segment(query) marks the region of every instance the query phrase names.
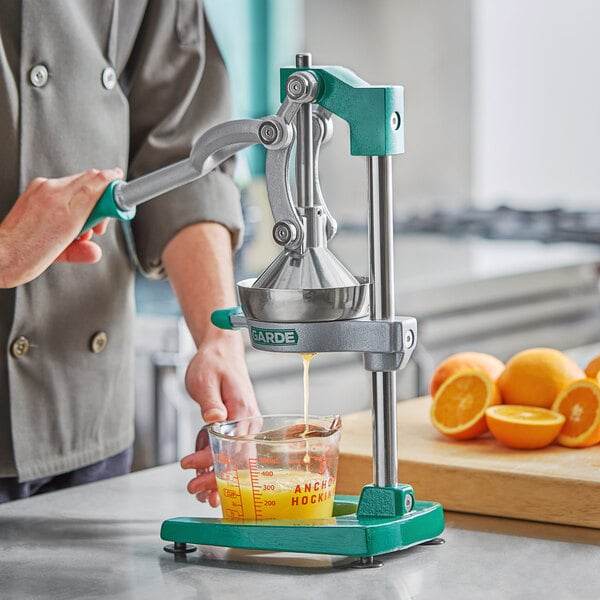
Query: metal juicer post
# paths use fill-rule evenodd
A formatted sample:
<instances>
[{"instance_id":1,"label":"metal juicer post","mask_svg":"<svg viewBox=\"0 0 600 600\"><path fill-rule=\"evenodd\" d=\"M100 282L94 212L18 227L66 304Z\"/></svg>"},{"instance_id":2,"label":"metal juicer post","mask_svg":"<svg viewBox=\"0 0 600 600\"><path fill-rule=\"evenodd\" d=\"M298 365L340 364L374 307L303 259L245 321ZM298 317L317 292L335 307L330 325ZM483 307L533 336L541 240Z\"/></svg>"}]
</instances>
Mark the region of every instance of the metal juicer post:
<instances>
[{"instance_id":1,"label":"metal juicer post","mask_svg":"<svg viewBox=\"0 0 600 600\"><path fill-rule=\"evenodd\" d=\"M375 321L392 319L395 314L393 244L392 164L390 156L367 157L368 173L368 188L370 212L369 217L369 254L371 287L370 292L370 318ZM396 371L372 371L372 388L373 454L374 484L381 487L396 486L398 482L397 461L396 381ZM365 361L369 360L366 353Z\"/></svg>"}]
</instances>

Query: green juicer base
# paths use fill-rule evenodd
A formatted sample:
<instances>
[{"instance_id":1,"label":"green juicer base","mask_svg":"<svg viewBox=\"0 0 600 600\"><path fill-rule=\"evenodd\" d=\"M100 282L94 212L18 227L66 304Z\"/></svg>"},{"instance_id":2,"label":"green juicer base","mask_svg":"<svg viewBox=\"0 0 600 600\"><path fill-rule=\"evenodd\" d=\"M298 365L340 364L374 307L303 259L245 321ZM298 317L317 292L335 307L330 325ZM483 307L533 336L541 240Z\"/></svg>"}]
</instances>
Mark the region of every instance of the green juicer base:
<instances>
[{"instance_id":1,"label":"green juicer base","mask_svg":"<svg viewBox=\"0 0 600 600\"><path fill-rule=\"evenodd\" d=\"M240 521L212 518L180 517L164 521L161 530L161 539L174 542L282 552L291 552L369 557L404 549L433 539L440 535L444 529L443 509L439 503L409 500L407 505L407 496L412 497L412 487L402 484L396 487L384 487L366 486L360 496L335 496L333 517L328 519L305 521L300 520Z\"/></svg>"}]
</instances>

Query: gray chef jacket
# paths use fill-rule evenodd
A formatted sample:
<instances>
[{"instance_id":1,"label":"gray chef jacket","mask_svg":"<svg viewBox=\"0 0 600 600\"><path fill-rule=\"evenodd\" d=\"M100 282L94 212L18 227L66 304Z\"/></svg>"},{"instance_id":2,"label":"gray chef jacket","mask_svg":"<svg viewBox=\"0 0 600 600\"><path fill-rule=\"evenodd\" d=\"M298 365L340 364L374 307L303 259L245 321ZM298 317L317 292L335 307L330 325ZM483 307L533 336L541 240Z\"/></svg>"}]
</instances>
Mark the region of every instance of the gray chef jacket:
<instances>
[{"instance_id":1,"label":"gray chef jacket","mask_svg":"<svg viewBox=\"0 0 600 600\"><path fill-rule=\"evenodd\" d=\"M198 0L0 0L0 218L4 218L18 196L33 177L59 177L93 168L123 167L130 179L187 156L192 142L206 129L231 117L226 71ZM106 234L97 238L104 258L95 265L55 264L34 281L13 290L0 290L0 344L4 350L0 364L0 476L17 476L22 482L79 468L122 451L133 442L133 383L134 263L126 247L121 224L112 221ZM140 206L131 227L139 264L153 277L164 277L160 258L165 245L182 228L201 221L220 222L231 231L234 247L240 238L242 223L238 192L226 170L216 170L203 179Z\"/></svg>"}]
</instances>

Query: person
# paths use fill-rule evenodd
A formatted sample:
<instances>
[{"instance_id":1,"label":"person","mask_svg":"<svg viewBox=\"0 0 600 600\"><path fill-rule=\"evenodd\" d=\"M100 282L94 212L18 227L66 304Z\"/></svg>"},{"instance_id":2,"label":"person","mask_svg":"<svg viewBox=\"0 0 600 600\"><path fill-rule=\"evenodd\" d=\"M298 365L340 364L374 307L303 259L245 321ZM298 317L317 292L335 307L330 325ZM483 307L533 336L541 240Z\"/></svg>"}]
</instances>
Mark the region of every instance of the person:
<instances>
[{"instance_id":1,"label":"person","mask_svg":"<svg viewBox=\"0 0 600 600\"><path fill-rule=\"evenodd\" d=\"M232 179L231 160L199 180L139 206L130 227L136 255L132 257L122 224L110 219L80 237L79 232L99 191L111 180L122 176L131 179L186 157L194 140L214 124L231 118L227 72L199 0L131 0L127 2L84 0L4 0L0 5L0 117L4 142L0 148L0 280L0 342L6 351L0 362L0 502L125 472L130 468L133 437L133 372L134 276L136 263L151 278L169 278L197 348L185 375L187 391L199 404L205 422L246 416L258 413L239 332L218 330L209 323L212 310L236 304L232 269L233 253L241 242L243 226L239 196ZM215 503L215 486L194 479L189 490Z\"/></svg>"}]
</instances>

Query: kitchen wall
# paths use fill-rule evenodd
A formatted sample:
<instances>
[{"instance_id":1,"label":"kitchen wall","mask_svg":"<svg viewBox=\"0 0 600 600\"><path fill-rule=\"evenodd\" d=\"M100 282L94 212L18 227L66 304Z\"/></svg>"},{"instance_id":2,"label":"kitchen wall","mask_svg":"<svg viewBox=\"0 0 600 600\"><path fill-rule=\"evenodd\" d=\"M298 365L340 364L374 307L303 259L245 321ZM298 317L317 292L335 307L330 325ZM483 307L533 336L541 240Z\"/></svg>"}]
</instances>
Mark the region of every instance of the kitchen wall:
<instances>
[{"instance_id":1,"label":"kitchen wall","mask_svg":"<svg viewBox=\"0 0 600 600\"><path fill-rule=\"evenodd\" d=\"M597 158L600 129L600 63L600 3L595 0L505 0L473 0L472 5L473 41L472 45L473 75L472 155L473 197L480 206L493 206L504 200L514 205L539 209L558 205L568 208L599 209L600 171Z\"/></svg>"}]
</instances>

